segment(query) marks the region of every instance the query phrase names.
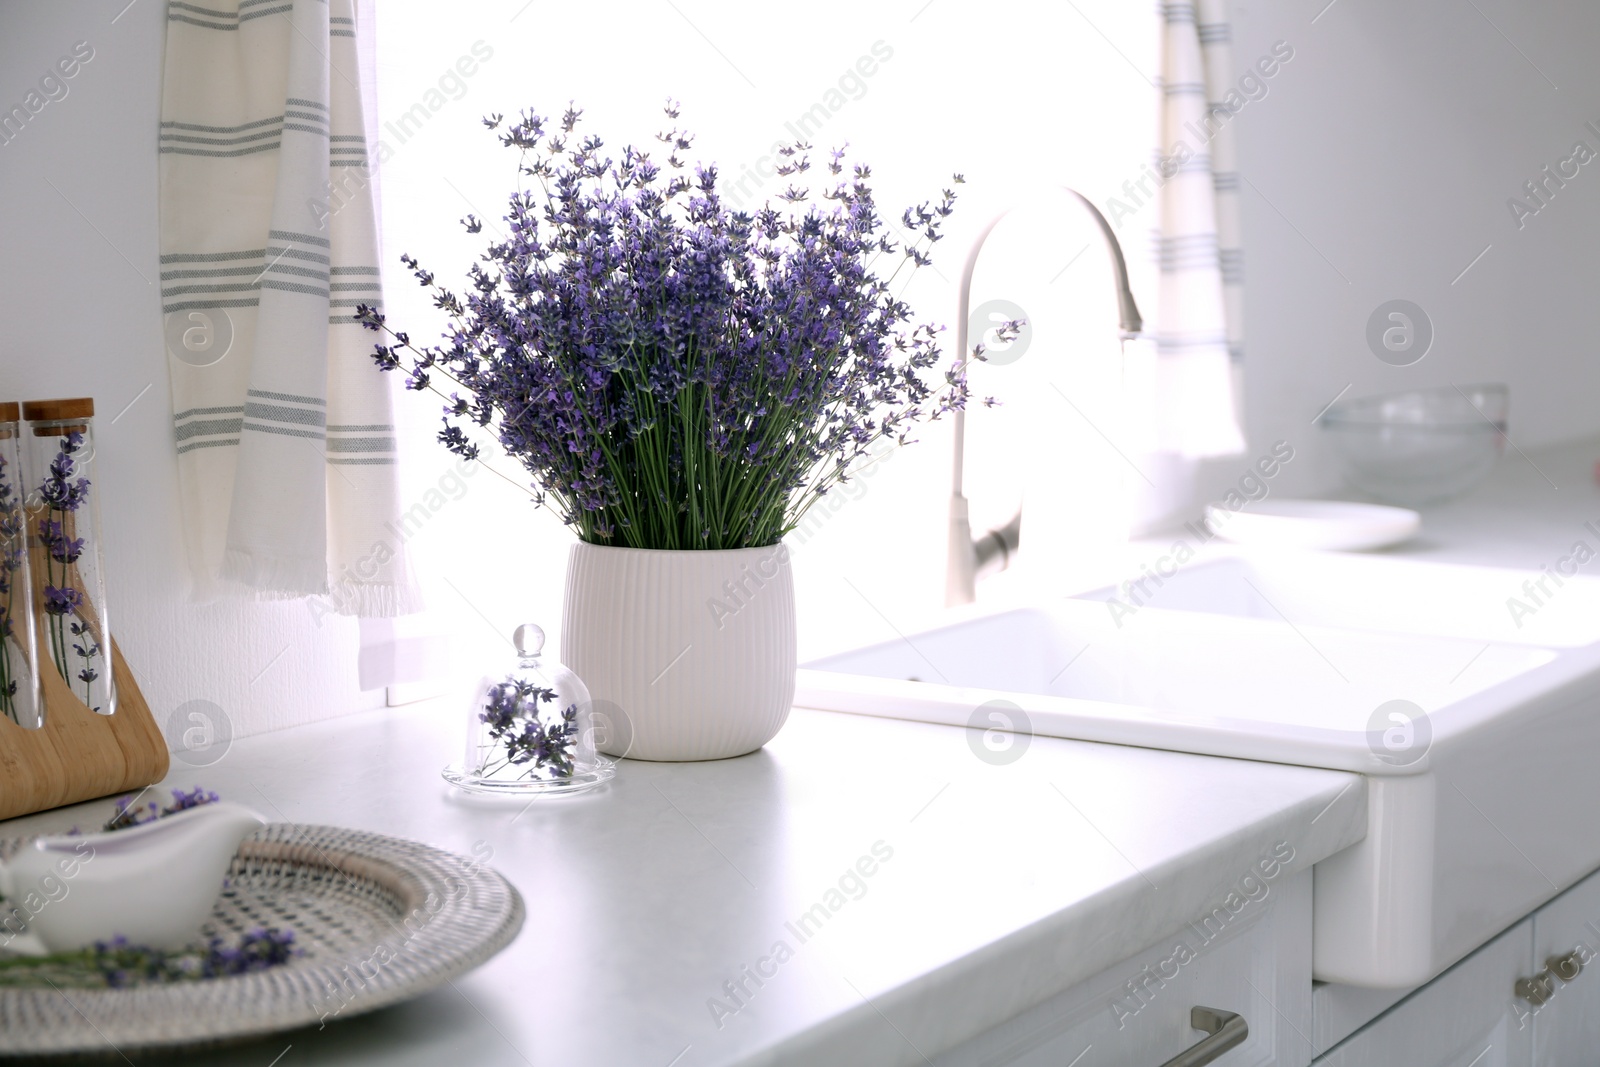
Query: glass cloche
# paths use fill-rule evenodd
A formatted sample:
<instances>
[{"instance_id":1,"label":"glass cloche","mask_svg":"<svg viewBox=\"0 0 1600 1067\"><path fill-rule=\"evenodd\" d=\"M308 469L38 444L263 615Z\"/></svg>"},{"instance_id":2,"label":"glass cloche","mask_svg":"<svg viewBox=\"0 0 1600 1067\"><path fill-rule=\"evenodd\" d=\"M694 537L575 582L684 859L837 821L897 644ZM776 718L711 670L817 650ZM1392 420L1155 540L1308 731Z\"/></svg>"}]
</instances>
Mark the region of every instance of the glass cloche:
<instances>
[{"instance_id":1,"label":"glass cloche","mask_svg":"<svg viewBox=\"0 0 1600 1067\"><path fill-rule=\"evenodd\" d=\"M598 786L612 776L613 764L596 751L590 693L577 675L559 663L546 664L540 660L545 638L540 626L524 622L512 634L518 658L511 670L483 678L469 712L464 762L444 769L446 781L471 792L525 795L578 793Z\"/></svg>"}]
</instances>

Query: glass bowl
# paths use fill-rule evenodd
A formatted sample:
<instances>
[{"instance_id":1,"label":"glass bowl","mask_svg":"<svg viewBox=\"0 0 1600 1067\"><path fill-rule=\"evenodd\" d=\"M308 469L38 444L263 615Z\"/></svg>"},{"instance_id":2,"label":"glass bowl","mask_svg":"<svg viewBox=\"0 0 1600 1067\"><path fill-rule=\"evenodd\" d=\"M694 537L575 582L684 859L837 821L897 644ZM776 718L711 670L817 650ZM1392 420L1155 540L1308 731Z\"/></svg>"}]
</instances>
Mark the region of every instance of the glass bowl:
<instances>
[{"instance_id":1,"label":"glass bowl","mask_svg":"<svg viewBox=\"0 0 1600 1067\"><path fill-rule=\"evenodd\" d=\"M1348 483L1386 502L1412 507L1444 501L1464 493L1488 476L1504 449L1508 407L1508 389L1502 384L1482 384L1403 392L1335 402L1319 419L1339 458Z\"/></svg>"}]
</instances>

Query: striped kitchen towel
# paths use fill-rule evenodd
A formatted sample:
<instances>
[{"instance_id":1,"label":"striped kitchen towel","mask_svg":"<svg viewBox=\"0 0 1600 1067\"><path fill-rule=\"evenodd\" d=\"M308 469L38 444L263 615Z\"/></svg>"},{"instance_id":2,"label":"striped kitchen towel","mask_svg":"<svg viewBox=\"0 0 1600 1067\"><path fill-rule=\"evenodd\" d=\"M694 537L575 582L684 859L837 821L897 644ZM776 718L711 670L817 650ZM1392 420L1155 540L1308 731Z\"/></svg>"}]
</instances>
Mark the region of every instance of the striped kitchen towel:
<instances>
[{"instance_id":1,"label":"striped kitchen towel","mask_svg":"<svg viewBox=\"0 0 1600 1067\"><path fill-rule=\"evenodd\" d=\"M404 552L388 526L399 514L392 386L371 362L372 337L353 318L356 304L381 304L381 282L356 48L355 0L169 0L160 134L161 282L188 552L199 600L239 593L269 599L324 595L345 615L388 616L419 610Z\"/></svg>"},{"instance_id":2,"label":"striped kitchen towel","mask_svg":"<svg viewBox=\"0 0 1600 1067\"><path fill-rule=\"evenodd\" d=\"M1157 352L1157 448L1195 458L1239 453L1245 447L1238 417L1237 365L1242 355L1242 272L1239 246L1238 181L1234 152L1233 110L1225 101L1231 87L1231 36L1224 0L1178 0L1160 3L1161 67L1157 164L1161 177L1156 229L1151 244L1158 268L1159 294L1153 323Z\"/></svg>"}]
</instances>

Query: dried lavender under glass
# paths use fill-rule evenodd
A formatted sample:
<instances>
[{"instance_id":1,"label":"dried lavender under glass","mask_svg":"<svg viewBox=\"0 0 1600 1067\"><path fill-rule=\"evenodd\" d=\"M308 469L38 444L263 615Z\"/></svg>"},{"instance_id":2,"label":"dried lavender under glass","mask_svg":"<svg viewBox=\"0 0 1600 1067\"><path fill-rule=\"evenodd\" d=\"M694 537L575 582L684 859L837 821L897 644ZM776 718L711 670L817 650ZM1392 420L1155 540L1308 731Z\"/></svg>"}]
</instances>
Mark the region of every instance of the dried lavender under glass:
<instances>
[{"instance_id":1,"label":"dried lavender under glass","mask_svg":"<svg viewBox=\"0 0 1600 1067\"><path fill-rule=\"evenodd\" d=\"M491 778L512 767L522 768L520 777L531 777L541 771L550 778L570 778L574 773L573 746L578 734L576 703L559 710L540 706L556 703L556 692L511 676L487 690L480 721L488 727L488 737L495 743L480 753L481 761L471 772L480 778Z\"/></svg>"},{"instance_id":2,"label":"dried lavender under glass","mask_svg":"<svg viewBox=\"0 0 1600 1067\"><path fill-rule=\"evenodd\" d=\"M513 668L484 677L468 710L465 759L444 769L444 779L467 791L525 795L578 793L599 786L613 775L612 763L598 754L594 706L583 680L559 662L546 663L542 657L545 633L537 624L524 623L516 627L511 637L518 656Z\"/></svg>"}]
</instances>

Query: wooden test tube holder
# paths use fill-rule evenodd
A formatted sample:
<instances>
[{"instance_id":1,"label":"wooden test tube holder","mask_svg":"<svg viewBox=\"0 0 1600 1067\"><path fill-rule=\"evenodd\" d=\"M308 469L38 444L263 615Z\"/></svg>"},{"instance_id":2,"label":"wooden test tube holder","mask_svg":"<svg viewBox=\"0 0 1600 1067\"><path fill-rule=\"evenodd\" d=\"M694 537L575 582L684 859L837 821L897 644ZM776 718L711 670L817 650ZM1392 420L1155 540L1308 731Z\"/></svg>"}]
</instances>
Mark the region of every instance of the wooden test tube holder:
<instances>
[{"instance_id":1,"label":"wooden test tube holder","mask_svg":"<svg viewBox=\"0 0 1600 1067\"><path fill-rule=\"evenodd\" d=\"M41 616L32 663L39 676L44 717L42 728L26 728L0 715L0 820L142 788L165 778L170 761L167 745L133 676L114 639L97 632L93 636L110 649L112 677L116 697L114 715L94 713L73 691L57 670L47 644L47 626ZM22 416L29 420L87 419L93 416L93 399L75 398L22 404ZM41 603L43 586L42 550L30 533L28 541L34 579L32 591L37 605ZM34 429L36 435L58 435L73 427L56 424L53 428ZM18 421L18 405L8 402L5 418L12 423ZM39 515L28 514L26 521L31 530Z\"/></svg>"},{"instance_id":2,"label":"wooden test tube holder","mask_svg":"<svg viewBox=\"0 0 1600 1067\"><path fill-rule=\"evenodd\" d=\"M114 638L110 643L116 706L114 715L97 714L76 697L55 669L42 634L35 654L40 670L45 725L37 729L25 728L0 715L0 820L141 788L165 778L170 762L167 744Z\"/></svg>"}]
</instances>

